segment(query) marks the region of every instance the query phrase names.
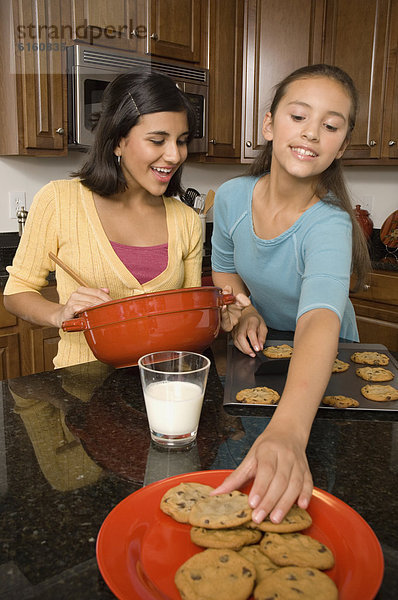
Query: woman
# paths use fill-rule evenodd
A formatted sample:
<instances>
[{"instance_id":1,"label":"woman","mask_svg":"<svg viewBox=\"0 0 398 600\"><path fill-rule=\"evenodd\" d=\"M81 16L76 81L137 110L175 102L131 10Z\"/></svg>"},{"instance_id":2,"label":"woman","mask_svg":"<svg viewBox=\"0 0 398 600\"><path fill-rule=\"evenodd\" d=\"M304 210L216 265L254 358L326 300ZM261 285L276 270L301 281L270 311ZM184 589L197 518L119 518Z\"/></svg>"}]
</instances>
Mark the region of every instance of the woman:
<instances>
[{"instance_id":1,"label":"woman","mask_svg":"<svg viewBox=\"0 0 398 600\"><path fill-rule=\"evenodd\" d=\"M260 522L269 514L273 522L280 522L295 500L303 509L309 505L313 486L305 452L313 420L330 377L340 338L357 342L358 336L354 311L349 298L351 265L361 283L369 268L369 257L363 235L354 217L342 176L341 159L354 127L358 102L355 87L350 77L338 68L326 65L313 65L296 71L279 83L269 112L265 116L262 129L267 146L252 166L249 176L235 179L221 186L216 194L212 248L213 281L219 287L230 286L233 292L250 294L252 304L243 309L239 322L232 331L235 346L250 356L262 349L266 338L294 339L294 349L283 394L269 425L258 437L244 460L215 492L228 492L254 479L249 499L253 512L253 520Z\"/></svg>"},{"instance_id":2,"label":"woman","mask_svg":"<svg viewBox=\"0 0 398 600\"><path fill-rule=\"evenodd\" d=\"M181 193L181 170L188 153L187 146L193 135L195 115L190 103L169 77L154 72L121 74L106 89L103 100L103 109L96 127L95 140L86 162L74 179L50 182L35 196L13 264L8 270L10 275L4 291L4 304L8 311L36 324L60 327L77 312L110 300L142 293L200 285L202 245L200 219L195 212L173 196ZM54 361L56 368L95 360L82 333L66 333L61 330L58 353ZM77 287L73 279L56 267L56 275L59 303L49 302L39 292L47 284L46 277L55 267L49 256L50 250L88 282L89 287Z\"/></svg>"}]
</instances>

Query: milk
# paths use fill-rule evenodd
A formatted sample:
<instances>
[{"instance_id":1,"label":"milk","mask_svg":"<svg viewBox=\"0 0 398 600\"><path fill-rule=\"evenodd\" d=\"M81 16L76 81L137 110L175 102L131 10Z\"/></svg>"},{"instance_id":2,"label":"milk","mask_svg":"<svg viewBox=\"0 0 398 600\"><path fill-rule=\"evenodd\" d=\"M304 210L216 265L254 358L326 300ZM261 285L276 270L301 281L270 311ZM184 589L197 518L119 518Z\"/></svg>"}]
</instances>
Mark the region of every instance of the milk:
<instances>
[{"instance_id":1,"label":"milk","mask_svg":"<svg viewBox=\"0 0 398 600\"><path fill-rule=\"evenodd\" d=\"M200 385L183 381L164 381L149 384L145 390L145 399L146 409L150 427L155 432L168 435L181 435L193 432L197 429L202 405L203 397Z\"/></svg>"}]
</instances>

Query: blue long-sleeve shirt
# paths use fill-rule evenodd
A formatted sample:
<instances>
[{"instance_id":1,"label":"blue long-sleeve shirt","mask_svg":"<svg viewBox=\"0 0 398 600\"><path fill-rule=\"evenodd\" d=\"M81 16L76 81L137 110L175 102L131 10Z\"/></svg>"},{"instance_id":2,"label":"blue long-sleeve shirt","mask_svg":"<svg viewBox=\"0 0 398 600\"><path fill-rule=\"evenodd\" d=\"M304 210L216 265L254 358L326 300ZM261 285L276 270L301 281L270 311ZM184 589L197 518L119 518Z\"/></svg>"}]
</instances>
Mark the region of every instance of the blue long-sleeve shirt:
<instances>
[{"instance_id":1,"label":"blue long-sleeve shirt","mask_svg":"<svg viewBox=\"0 0 398 600\"><path fill-rule=\"evenodd\" d=\"M299 317L310 310L318 308L330 309L338 315L341 324L340 338L355 341L359 340L354 310L349 298L349 289L352 254L352 223L346 211L320 200L304 212L290 228L275 238L268 240L259 238L253 230L252 207L253 188L260 177L245 176L225 182L217 191L214 208L214 226L212 240L212 267L215 272L237 273L249 289L252 303L264 319L268 327L284 331L294 331Z\"/></svg>"}]
</instances>

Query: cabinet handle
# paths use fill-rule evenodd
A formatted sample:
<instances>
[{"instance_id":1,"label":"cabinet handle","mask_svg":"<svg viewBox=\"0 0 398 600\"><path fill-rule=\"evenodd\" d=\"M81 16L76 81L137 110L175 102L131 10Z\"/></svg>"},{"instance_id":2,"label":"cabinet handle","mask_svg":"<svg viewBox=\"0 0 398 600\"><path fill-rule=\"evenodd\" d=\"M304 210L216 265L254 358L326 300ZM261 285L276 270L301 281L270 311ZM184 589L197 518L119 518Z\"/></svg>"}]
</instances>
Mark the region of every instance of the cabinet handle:
<instances>
[{"instance_id":1,"label":"cabinet handle","mask_svg":"<svg viewBox=\"0 0 398 600\"><path fill-rule=\"evenodd\" d=\"M377 142L374 140L370 140L369 145L371 147L373 147L377 145Z\"/></svg>"},{"instance_id":2,"label":"cabinet handle","mask_svg":"<svg viewBox=\"0 0 398 600\"><path fill-rule=\"evenodd\" d=\"M152 33L150 37L155 41L159 40L158 39L158 34L154 33Z\"/></svg>"},{"instance_id":3,"label":"cabinet handle","mask_svg":"<svg viewBox=\"0 0 398 600\"><path fill-rule=\"evenodd\" d=\"M216 139L212 139L208 141L210 142L209 143L214 145L218 144L217 143Z\"/></svg>"},{"instance_id":4,"label":"cabinet handle","mask_svg":"<svg viewBox=\"0 0 398 600\"><path fill-rule=\"evenodd\" d=\"M366 291L369 290L371 286L369 285L371 284L364 284L363 288L365 292Z\"/></svg>"},{"instance_id":5,"label":"cabinet handle","mask_svg":"<svg viewBox=\"0 0 398 600\"><path fill-rule=\"evenodd\" d=\"M388 146L392 147L392 146L396 145L397 142L394 140L389 140L388 145Z\"/></svg>"},{"instance_id":6,"label":"cabinet handle","mask_svg":"<svg viewBox=\"0 0 398 600\"><path fill-rule=\"evenodd\" d=\"M246 147L251 148L252 147L252 143L249 141L246 142Z\"/></svg>"},{"instance_id":7,"label":"cabinet handle","mask_svg":"<svg viewBox=\"0 0 398 600\"><path fill-rule=\"evenodd\" d=\"M64 128L60 127L56 129L56 133L60 135L64 135L65 131Z\"/></svg>"}]
</instances>

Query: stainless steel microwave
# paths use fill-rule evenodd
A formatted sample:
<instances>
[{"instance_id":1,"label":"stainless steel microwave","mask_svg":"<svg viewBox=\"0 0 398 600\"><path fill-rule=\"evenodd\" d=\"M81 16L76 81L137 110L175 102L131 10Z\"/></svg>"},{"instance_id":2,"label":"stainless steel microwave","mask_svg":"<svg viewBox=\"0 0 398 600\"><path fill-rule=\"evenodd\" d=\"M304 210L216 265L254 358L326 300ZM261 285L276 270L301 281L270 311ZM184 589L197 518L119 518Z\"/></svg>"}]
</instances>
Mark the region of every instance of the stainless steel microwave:
<instances>
[{"instance_id":1,"label":"stainless steel microwave","mask_svg":"<svg viewBox=\"0 0 398 600\"><path fill-rule=\"evenodd\" d=\"M128 51L120 51L84 44L77 44L67 48L68 116L68 144L70 148L83 149L89 147L93 139L91 114L100 112L103 92L110 81L119 73L135 69L154 70L164 73L170 76L186 94L195 108L197 119L194 137L189 146L189 152L208 152L208 84L209 78L208 69L167 61L161 59L138 56Z\"/></svg>"}]
</instances>

